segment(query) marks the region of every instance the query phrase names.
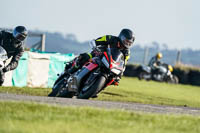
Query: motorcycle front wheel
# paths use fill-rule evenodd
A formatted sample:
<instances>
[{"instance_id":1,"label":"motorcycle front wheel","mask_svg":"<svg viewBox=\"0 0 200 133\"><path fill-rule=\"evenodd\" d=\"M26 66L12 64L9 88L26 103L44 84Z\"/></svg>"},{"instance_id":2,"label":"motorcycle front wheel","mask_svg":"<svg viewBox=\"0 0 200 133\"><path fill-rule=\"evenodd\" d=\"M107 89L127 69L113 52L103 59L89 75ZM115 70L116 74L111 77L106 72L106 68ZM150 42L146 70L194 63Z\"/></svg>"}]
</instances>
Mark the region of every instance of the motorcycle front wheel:
<instances>
[{"instance_id":1,"label":"motorcycle front wheel","mask_svg":"<svg viewBox=\"0 0 200 133\"><path fill-rule=\"evenodd\" d=\"M177 76L175 75L171 76L173 77L167 79L167 83L178 84L179 82L179 80Z\"/></svg>"},{"instance_id":2,"label":"motorcycle front wheel","mask_svg":"<svg viewBox=\"0 0 200 133\"><path fill-rule=\"evenodd\" d=\"M179 80L177 76L175 75L173 75L173 79L175 84L178 84L179 82Z\"/></svg>"},{"instance_id":3,"label":"motorcycle front wheel","mask_svg":"<svg viewBox=\"0 0 200 133\"><path fill-rule=\"evenodd\" d=\"M72 98L74 94L71 92L67 91L66 87L65 89L66 83L65 79L60 79L62 80L57 81L54 85L51 93L48 94L48 97L61 97Z\"/></svg>"},{"instance_id":4,"label":"motorcycle front wheel","mask_svg":"<svg viewBox=\"0 0 200 133\"><path fill-rule=\"evenodd\" d=\"M92 82L91 82L83 87L79 93L80 94L76 97L79 99L89 99L91 97L104 87L106 80L107 79L103 76L99 76L97 79Z\"/></svg>"}]
</instances>

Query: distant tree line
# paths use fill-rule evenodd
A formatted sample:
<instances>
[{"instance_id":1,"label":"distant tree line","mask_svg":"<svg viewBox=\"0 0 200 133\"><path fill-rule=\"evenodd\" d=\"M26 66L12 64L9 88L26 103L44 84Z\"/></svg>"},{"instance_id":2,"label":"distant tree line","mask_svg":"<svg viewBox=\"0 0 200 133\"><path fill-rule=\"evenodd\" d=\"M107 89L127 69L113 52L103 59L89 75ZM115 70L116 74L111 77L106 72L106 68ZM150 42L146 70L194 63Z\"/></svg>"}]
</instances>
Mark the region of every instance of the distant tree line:
<instances>
[{"instance_id":1,"label":"distant tree line","mask_svg":"<svg viewBox=\"0 0 200 133\"><path fill-rule=\"evenodd\" d=\"M90 52L91 50L90 46L89 45L89 41L81 42L79 42L74 34L70 34L64 35L60 33L56 33L42 32L43 33L47 34L46 35L46 43L45 50L49 52L71 53L79 54L85 52ZM178 51L177 49L169 49L167 45L168 44L160 44L157 42L152 42L147 46L143 47L139 44L135 44L131 49L131 57L129 61L129 63L137 64L141 64L144 63L145 52L148 48L148 55L146 59L146 64L150 59L150 58L156 54L158 52L162 52L163 56L163 57L162 61L167 63L170 64L175 65L176 60ZM182 49L180 50L181 54L181 63L186 64L188 64L196 66L200 66L200 50L194 50L187 48L189 49ZM38 38L28 38L26 44L29 49L31 46L39 41ZM42 31L32 31L35 32L42 33L40 32Z\"/></svg>"}]
</instances>

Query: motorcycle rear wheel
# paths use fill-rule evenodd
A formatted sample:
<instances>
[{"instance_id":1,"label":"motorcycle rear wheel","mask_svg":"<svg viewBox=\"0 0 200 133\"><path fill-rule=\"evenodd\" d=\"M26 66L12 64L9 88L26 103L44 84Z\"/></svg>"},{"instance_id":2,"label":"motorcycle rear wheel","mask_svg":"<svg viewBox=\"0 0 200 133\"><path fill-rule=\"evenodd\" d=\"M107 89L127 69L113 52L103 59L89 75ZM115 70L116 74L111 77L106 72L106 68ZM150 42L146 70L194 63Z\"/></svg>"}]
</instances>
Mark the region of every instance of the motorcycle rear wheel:
<instances>
[{"instance_id":1,"label":"motorcycle rear wheel","mask_svg":"<svg viewBox=\"0 0 200 133\"><path fill-rule=\"evenodd\" d=\"M78 96L76 97L79 99L88 99L94 95L98 92L100 91L98 90L100 90L104 87L106 80L107 79L103 76L99 76L101 77L97 77L99 78L97 79L93 82L90 83L92 84L89 84L83 87L80 92ZM85 87L89 87L88 86L90 87L85 91L83 91Z\"/></svg>"},{"instance_id":2,"label":"motorcycle rear wheel","mask_svg":"<svg viewBox=\"0 0 200 133\"><path fill-rule=\"evenodd\" d=\"M146 72L143 71L139 73L138 78L139 80L143 80L144 79L148 81L151 79L149 78L145 78L145 75L150 75Z\"/></svg>"}]
</instances>

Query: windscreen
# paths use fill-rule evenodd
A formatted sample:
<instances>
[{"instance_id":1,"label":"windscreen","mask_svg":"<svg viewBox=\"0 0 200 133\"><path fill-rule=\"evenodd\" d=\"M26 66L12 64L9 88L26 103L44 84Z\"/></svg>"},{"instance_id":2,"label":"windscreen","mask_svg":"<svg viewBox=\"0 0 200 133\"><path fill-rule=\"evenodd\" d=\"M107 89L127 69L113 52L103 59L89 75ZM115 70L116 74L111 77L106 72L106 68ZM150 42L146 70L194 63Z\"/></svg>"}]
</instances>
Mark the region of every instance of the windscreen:
<instances>
[{"instance_id":1,"label":"windscreen","mask_svg":"<svg viewBox=\"0 0 200 133\"><path fill-rule=\"evenodd\" d=\"M121 51L120 50L115 48L111 48L111 52L112 58L115 62L120 62L118 61L124 60L124 57Z\"/></svg>"},{"instance_id":2,"label":"windscreen","mask_svg":"<svg viewBox=\"0 0 200 133\"><path fill-rule=\"evenodd\" d=\"M124 56L122 52L118 49L114 48L111 49L112 58L115 62L115 63L119 64L115 67L122 69L123 69L125 61L124 63Z\"/></svg>"}]
</instances>

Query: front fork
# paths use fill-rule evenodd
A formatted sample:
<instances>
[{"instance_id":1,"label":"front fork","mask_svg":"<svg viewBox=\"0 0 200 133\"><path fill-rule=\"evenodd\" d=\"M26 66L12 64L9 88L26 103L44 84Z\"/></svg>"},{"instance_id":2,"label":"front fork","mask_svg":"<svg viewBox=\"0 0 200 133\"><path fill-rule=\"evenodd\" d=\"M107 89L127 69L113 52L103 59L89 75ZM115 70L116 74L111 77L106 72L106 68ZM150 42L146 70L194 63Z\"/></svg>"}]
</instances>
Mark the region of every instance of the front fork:
<instances>
[{"instance_id":1,"label":"front fork","mask_svg":"<svg viewBox=\"0 0 200 133\"><path fill-rule=\"evenodd\" d=\"M54 85L59 81L66 76L67 78L67 74L64 72L60 73L62 74L58 74L58 77L54 83Z\"/></svg>"},{"instance_id":2,"label":"front fork","mask_svg":"<svg viewBox=\"0 0 200 133\"><path fill-rule=\"evenodd\" d=\"M108 86L110 85L114 85L118 86L118 83L115 78L110 78L108 74L100 74L103 75L106 79L106 83L102 89L97 91L97 93L98 93L103 90Z\"/></svg>"}]
</instances>

